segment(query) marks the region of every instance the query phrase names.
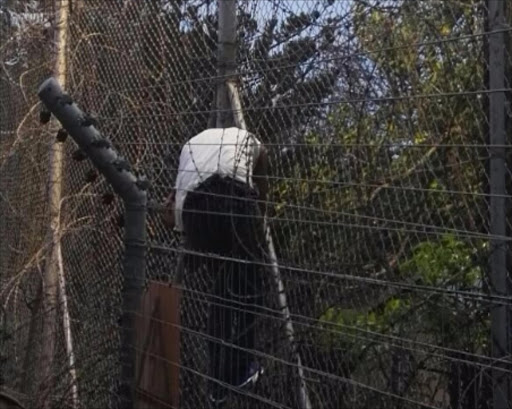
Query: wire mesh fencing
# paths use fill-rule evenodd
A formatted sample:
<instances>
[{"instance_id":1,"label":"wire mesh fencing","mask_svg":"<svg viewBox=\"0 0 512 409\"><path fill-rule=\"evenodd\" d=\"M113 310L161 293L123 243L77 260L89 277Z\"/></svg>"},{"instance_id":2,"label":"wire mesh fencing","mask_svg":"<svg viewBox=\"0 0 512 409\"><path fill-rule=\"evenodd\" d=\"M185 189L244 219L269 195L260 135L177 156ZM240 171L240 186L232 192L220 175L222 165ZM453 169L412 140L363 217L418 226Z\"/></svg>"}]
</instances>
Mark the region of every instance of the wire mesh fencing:
<instances>
[{"instance_id":1,"label":"wire mesh fencing","mask_svg":"<svg viewBox=\"0 0 512 409\"><path fill-rule=\"evenodd\" d=\"M264 302L257 310L257 344L252 352L266 369L261 381L251 391L232 389L229 404L235 408L302 408L296 353L301 357L311 408L496 408L496 375L511 381L510 251L510 83L512 75L510 31L512 8L504 4L499 22L489 11L501 10L497 1L342 0L241 0L237 2L237 77L246 125L269 149L271 164L268 215L296 339L291 345L279 300L280 291L270 273L264 275ZM165 227L153 204L162 202L174 185L181 147L188 139L211 126L217 113L215 91L225 77L218 74L218 4L212 0L69 1L68 42L59 45L55 33L60 1L0 1L0 264L2 383L31 404L35 395L51 407L108 407L115 403L115 382L119 375L119 315L121 306L123 207L88 161L77 162L72 141L65 144L60 215L63 283L57 309L55 357L44 398L33 390L34 361L47 341L40 336L42 317L49 313L40 304L45 293L40 281L50 256L48 172L56 128L40 125L37 85L55 71L56 47L66 48L66 90L97 121L99 129L150 183L146 280L167 283L175 278L181 248L178 234ZM162 353L151 358L179 368L180 408L208 407L208 314L213 283L211 270L185 271L180 311L180 361L168 363ZM492 260L497 241L506 251L506 288L496 288ZM504 325L508 350L496 352L494 310L508 310ZM502 199L504 235L495 234L495 198ZM493 143L497 110L502 110L504 143ZM65 316L69 316L75 372L71 374ZM502 169L503 191L497 194L492 169ZM163 398L156 403L139 403L139 407L173 407ZM502 74L490 60L498 58L501 38ZM502 107L496 105L495 95L503 95ZM497 154L505 163L495 168Z\"/></svg>"}]
</instances>

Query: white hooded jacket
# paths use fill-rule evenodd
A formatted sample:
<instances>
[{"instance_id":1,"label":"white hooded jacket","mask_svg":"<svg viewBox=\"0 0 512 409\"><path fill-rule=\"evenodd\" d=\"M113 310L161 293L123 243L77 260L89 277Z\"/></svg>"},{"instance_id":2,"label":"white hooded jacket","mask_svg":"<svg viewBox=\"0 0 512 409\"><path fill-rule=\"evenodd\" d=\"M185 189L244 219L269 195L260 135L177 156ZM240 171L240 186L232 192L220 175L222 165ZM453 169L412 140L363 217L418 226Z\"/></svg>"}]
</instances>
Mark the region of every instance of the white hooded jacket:
<instances>
[{"instance_id":1,"label":"white hooded jacket","mask_svg":"<svg viewBox=\"0 0 512 409\"><path fill-rule=\"evenodd\" d=\"M181 152L176 183L175 209L176 229L183 232L182 212L187 193L192 191L208 178L215 174L232 178L246 183L253 187L253 173L254 163L259 154L261 143L256 137L245 130L237 128L217 128L206 130L190 139L183 147Z\"/></svg>"}]
</instances>

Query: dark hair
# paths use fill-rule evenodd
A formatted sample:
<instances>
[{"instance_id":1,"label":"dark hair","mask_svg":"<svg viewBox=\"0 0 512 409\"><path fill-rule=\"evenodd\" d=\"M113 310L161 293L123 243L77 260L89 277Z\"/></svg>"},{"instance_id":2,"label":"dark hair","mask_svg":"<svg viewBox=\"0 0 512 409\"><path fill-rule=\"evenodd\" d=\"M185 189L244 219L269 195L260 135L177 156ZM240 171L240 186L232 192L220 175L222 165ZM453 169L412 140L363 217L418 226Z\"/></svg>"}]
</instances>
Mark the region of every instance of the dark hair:
<instances>
[{"instance_id":1,"label":"dark hair","mask_svg":"<svg viewBox=\"0 0 512 409\"><path fill-rule=\"evenodd\" d=\"M220 255L247 260L261 259L264 239L263 218L260 212L257 200L258 196L257 192L247 184L228 177L213 175L206 180L193 191L188 193L184 203L182 215L186 246L192 250L204 253L214 253Z\"/></svg>"}]
</instances>

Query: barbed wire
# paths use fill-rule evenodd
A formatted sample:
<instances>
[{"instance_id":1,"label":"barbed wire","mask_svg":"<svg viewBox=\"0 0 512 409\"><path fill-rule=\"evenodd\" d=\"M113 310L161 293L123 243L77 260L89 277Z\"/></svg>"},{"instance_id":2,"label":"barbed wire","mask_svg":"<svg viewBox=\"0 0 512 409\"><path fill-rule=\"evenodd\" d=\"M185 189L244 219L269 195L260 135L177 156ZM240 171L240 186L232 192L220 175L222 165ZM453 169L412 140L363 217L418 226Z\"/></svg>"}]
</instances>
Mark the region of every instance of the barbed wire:
<instances>
[{"instance_id":1,"label":"barbed wire","mask_svg":"<svg viewBox=\"0 0 512 409\"><path fill-rule=\"evenodd\" d=\"M489 316L494 307L510 307L510 296L497 292L489 275L488 259L510 241L510 216L506 236L491 232L490 202L501 197L508 205L512 192L490 193L489 162L501 155L508 164L510 143L494 144L489 141L489 99L498 94L510 97L509 77L498 90L488 85L488 39L511 34L510 21L498 29L489 26L485 1L327 1L305 0L239 1L239 53L236 74L247 124L269 149L271 161L269 215L297 345L291 345L284 329L287 322L277 301L280 294L268 272L263 274L265 303L254 310L261 345L248 351L269 367L256 390L245 392L211 377L207 369L208 343L221 341L207 333L208 308L227 302L212 293L213 278L207 267L215 261L241 263L237 258L194 252L179 246L179 236L162 224L160 200L173 188L180 148L187 139L205 129L211 117L226 111L213 106L217 84L233 77L216 72L217 10L213 1L185 0L178 7L169 2L113 2L95 0L73 4L69 24L67 92L99 121L99 128L151 183L147 232L147 296L158 282L173 282L179 256L193 256L205 262L204 270L185 273L178 324L144 310L130 312L148 324L172 327L181 334L180 362L137 344L132 349L180 369L180 408L206 407L208 382L216 382L230 390L232 408L299 407L296 390L298 366L291 355L301 353L313 407L331 409L343 402L352 408L445 407L456 401L460 407L490 407L491 372L498 369L509 376L510 355L498 358L492 355ZM48 260L48 165L55 134L40 127L37 87L53 70L58 1L44 0L37 2L14 1L0 10L0 206L0 305L0 355L6 360L0 378L12 389L32 395L23 385L30 367L26 357L47 340L37 338L37 324L50 310L36 310L41 272ZM79 407L109 407L116 398L115 384L119 369L120 296L123 282L122 257L123 209L116 199L106 203L110 189L102 178L93 178L90 165L72 160L73 145L66 142L62 188L62 248L76 363ZM58 346L50 383L54 386L44 398L50 407L76 408L60 322L54 327ZM173 402L141 389L161 406L176 407ZM247 311L247 303L230 300L233 313ZM508 70L512 61L509 46L503 64ZM51 314L63 314L64 304L58 302ZM270 270L272 262L253 263Z\"/></svg>"}]
</instances>

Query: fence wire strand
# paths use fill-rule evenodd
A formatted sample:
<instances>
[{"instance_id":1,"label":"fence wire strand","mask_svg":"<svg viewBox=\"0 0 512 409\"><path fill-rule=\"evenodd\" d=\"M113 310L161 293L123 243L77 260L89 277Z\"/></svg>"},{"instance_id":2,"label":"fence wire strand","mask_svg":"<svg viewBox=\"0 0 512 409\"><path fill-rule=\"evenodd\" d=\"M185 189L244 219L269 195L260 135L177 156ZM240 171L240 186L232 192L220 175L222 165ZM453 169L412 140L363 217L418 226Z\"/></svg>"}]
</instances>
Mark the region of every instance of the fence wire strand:
<instances>
[{"instance_id":1,"label":"fence wire strand","mask_svg":"<svg viewBox=\"0 0 512 409\"><path fill-rule=\"evenodd\" d=\"M512 7L505 5L505 22L498 28L489 26L488 0L444 1L398 0L237 0L237 80L247 128L268 147L271 165L267 209L291 318L295 327L295 345L290 344L277 288L270 273L272 262L261 262L264 304L255 309L257 341L252 352L266 369L260 381L251 391L230 387L230 408L300 408L296 352L301 356L312 407L324 409L407 408L492 409L494 371L510 376L512 345L498 359L492 349L491 314L498 307L512 308L509 294L493 287L489 263L498 240L506 250L509 292L511 282L512 112ZM135 172L150 179L147 231L146 285L173 282L180 255L194 255L205 262L203 268L184 272L179 323L170 323L143 309L130 312L147 322L180 330L180 362L174 362L164 353L146 352L141 341L132 350L167 367L179 367L179 408L208 408L208 388L213 379L208 370L208 342L215 341L208 331L208 308L226 301L212 294L214 279L208 266L237 260L182 249L179 235L165 226L158 210L175 183L180 150L186 141L206 128L221 110L215 104L216 88L229 77L218 73L218 2L213 0L78 0L69 2L68 43L56 44L59 0L0 0L0 389L6 388L29 407L60 408L97 408L114 406L120 369L119 350L123 247L123 205L89 161L73 161L74 142L66 140L59 230L67 301L49 307L43 303L48 290L41 281L51 253L49 187L51 147L55 139L55 125L41 125L41 105L35 92L42 81L54 73L57 46L67 49L66 92L98 121L98 128L132 164ZM55 348L50 377L38 386L33 371L47 341L41 337L45 317L55 312L59 321L53 324ZM506 96L506 144L490 145L490 99L497 94ZM489 39L499 34L505 38L503 87L490 87ZM491 194L490 163L498 155L504 155L506 187L504 194ZM505 237L491 231L491 199L500 197L506 203ZM70 325L76 377L69 370L69 345L63 333ZM176 407L167 398L139 390L160 407ZM247 303L232 303L233 312L247 310ZM512 341L512 314L506 331Z\"/></svg>"}]
</instances>

